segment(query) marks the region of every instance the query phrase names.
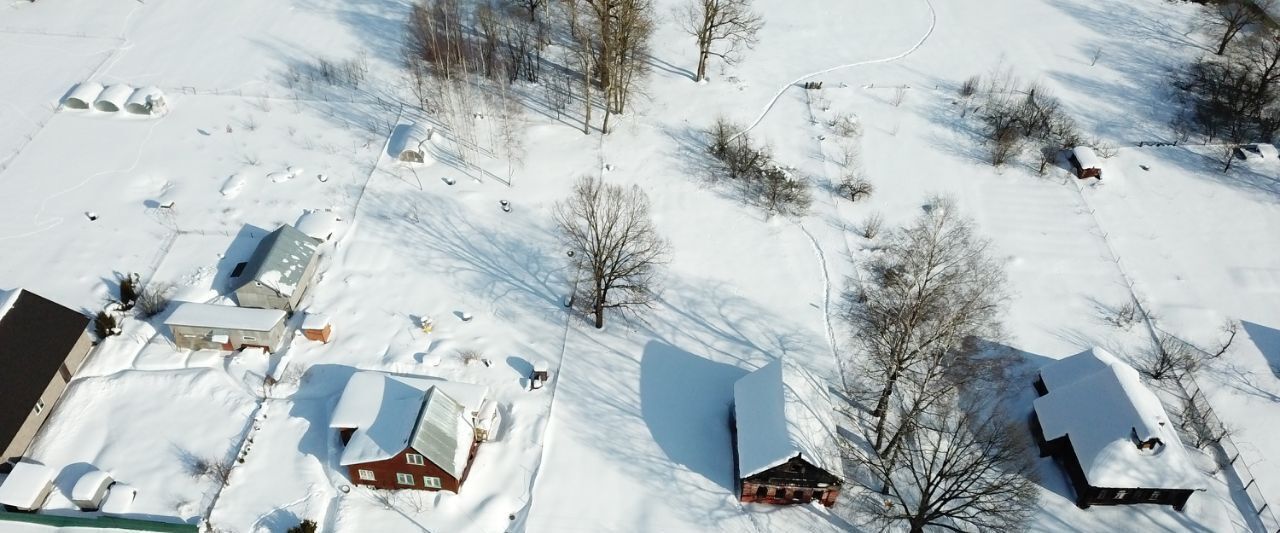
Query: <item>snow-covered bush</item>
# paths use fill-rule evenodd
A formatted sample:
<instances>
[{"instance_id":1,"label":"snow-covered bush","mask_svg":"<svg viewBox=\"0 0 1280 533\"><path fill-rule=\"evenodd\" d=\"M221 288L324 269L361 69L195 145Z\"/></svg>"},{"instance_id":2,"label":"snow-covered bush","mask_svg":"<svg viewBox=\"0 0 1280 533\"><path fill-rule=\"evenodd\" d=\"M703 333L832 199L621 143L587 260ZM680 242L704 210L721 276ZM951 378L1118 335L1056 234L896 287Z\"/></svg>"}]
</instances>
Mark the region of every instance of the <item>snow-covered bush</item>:
<instances>
[{"instance_id":1,"label":"snow-covered bush","mask_svg":"<svg viewBox=\"0 0 1280 533\"><path fill-rule=\"evenodd\" d=\"M153 283L150 287L144 288L137 298L136 305L139 315L143 318L150 318L164 311L167 307L169 303L169 296L173 287L171 283Z\"/></svg>"},{"instance_id":2,"label":"snow-covered bush","mask_svg":"<svg viewBox=\"0 0 1280 533\"><path fill-rule=\"evenodd\" d=\"M94 319L94 329L95 333L99 339L105 339L110 336L118 335L122 333L115 315L105 310L98 312Z\"/></svg>"}]
</instances>

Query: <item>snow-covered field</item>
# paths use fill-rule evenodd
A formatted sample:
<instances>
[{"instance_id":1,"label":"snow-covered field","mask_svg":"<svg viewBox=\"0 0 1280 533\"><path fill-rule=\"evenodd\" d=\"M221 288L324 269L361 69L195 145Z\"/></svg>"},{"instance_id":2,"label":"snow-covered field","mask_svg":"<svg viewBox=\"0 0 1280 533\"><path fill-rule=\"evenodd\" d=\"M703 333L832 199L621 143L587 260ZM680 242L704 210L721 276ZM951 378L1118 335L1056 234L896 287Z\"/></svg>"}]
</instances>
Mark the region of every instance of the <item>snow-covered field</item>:
<instances>
[{"instance_id":1,"label":"snow-covered field","mask_svg":"<svg viewBox=\"0 0 1280 533\"><path fill-rule=\"evenodd\" d=\"M323 246L319 276L301 306L333 317L334 341L323 345L300 338L268 361L175 351L163 326L133 319L97 349L37 440L33 456L62 473L49 509L67 513L69 484L89 463L138 488L137 514L192 523L204 518L223 532L283 531L305 517L332 531L663 531L854 531L837 508L743 506L736 501L729 421L733 381L783 354L834 380L841 359L854 353L838 315L841 292L869 243L853 229L877 211L892 225L912 219L929 193L952 194L1005 258L1013 294L1001 343L1024 355L1029 369L1095 345L1130 354L1150 340L1104 323L1100 308L1120 306L1134 289L1165 329L1208 346L1225 317L1245 322L1234 350L1197 375L1269 500L1280 504L1279 428L1280 362L1280 168L1275 161L1243 163L1226 176L1198 148L1131 146L1168 137L1164 73L1204 49L1190 24L1196 5L1155 0L755 0L766 21L759 45L735 68L712 67L710 84L692 83L693 45L667 17L676 0L659 0L652 73L635 107L604 140L537 113L526 113L526 156L509 186L490 176L475 177L446 162L406 169L393 160L390 126L414 116L395 100L404 93L395 62L408 1L44 1L0 5L0 258L0 288L25 287L89 313L100 309L119 272L178 285L182 299L218 302L233 268L265 233L311 209L332 209L347 225L339 241ZM503 407L505 426L494 442L484 443L461 494L386 495L350 486L328 418L348 377L359 368L428 375L486 385ZM640 185L652 197L656 224L673 249L658 304L640 320L615 320L601 332L560 305L573 282L549 212L578 176L602 174L607 182ZM996 170L985 163L956 91L961 80L1001 67L1052 89L1086 133L1122 146L1103 185L1079 184L1059 167L1042 177L1023 164ZM1148 506L1078 509L1061 470L1045 458L1036 531L1248 530L1257 526L1238 481L1216 472L1183 512ZM702 177L698 132L719 113L753 127L750 133L815 186L813 211L802 219L768 218ZM158 119L54 109L66 92L87 79L163 87L172 112ZM836 137L825 122L849 112L863 121L863 166L877 191L856 205L831 194L838 177ZM289 89L282 73L321 56L342 59L359 55L370 62L369 80L344 96ZM191 458L217 458L234 464L227 487L187 471ZM537 392L523 388L534 361L549 361L553 379ZM275 388L262 388L262 376L284 359L288 366ZM464 364L458 352L475 349L492 364ZM791 86L808 78L825 83L821 92ZM418 326L424 316L436 323L428 336Z\"/></svg>"}]
</instances>

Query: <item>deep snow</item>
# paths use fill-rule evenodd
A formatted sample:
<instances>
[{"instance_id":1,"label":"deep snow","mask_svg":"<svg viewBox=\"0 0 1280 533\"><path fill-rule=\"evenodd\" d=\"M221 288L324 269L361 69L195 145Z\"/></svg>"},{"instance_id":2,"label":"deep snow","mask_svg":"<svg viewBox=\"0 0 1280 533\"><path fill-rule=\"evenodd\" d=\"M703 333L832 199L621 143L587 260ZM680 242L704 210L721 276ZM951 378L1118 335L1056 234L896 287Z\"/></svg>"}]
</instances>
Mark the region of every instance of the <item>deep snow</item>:
<instances>
[{"instance_id":1,"label":"deep snow","mask_svg":"<svg viewBox=\"0 0 1280 533\"><path fill-rule=\"evenodd\" d=\"M767 21L760 44L735 68L712 67L710 84L692 83L693 45L665 18L654 40L652 75L631 113L604 139L533 111L526 113L527 157L508 188L503 161L487 161L488 176L461 170L446 156L412 168L395 162L392 125L426 120L398 106L396 60L407 1L115 2L71 0L0 5L0 72L18 81L0 89L0 189L7 200L0 217L0 288L26 287L90 313L100 309L119 272L176 284L183 300L223 304L230 272L268 231L312 209L330 209L345 222L341 238L321 246L318 274L301 307L329 315L336 335L327 346L300 338L270 358L175 351L159 316L150 323L131 318L93 354L37 441L33 456L60 471L50 508L69 513L68 486L91 465L139 489L133 513L191 522L203 516L226 531L280 531L307 517L331 531L852 531L844 509L744 507L736 502L728 412L735 380L784 354L818 376L836 377L838 360L857 356L838 317L842 288L870 244L853 230L875 211L893 225L913 218L928 193L948 193L993 241L1014 292L1001 345L1022 354L1029 370L1097 344L1127 357L1150 342L1139 329L1120 331L1103 322L1099 308L1121 306L1134 291L1157 313L1160 327L1209 345L1223 317L1245 321L1235 351L1197 375L1220 415L1238 430L1236 438L1265 495L1280 499L1280 470L1266 462L1278 451L1280 381L1272 371L1280 357L1280 248L1274 245L1280 214L1276 161L1252 161L1223 177L1197 148L1126 148L1109 161L1106 184L1077 183L1058 167L1042 178L1023 165L996 170L985 164L955 90L960 80L1004 66L1055 91L1084 131L1122 145L1166 138L1165 72L1204 48L1189 29L1195 5L1150 0L756 1ZM481 450L461 494L387 496L348 485L329 418L348 379L359 369L429 375L486 386L503 407L504 429ZM656 224L673 245L660 300L642 321L615 320L599 332L560 305L572 282L549 210L581 174L601 174L612 183L641 185L653 199ZM697 132L721 112L738 121L816 187L813 213L802 219L766 218L699 174L704 157ZM1035 530L1243 530L1249 527L1231 478L1205 475L1208 490L1193 496L1185 513L1150 507L1076 509L1061 470L1045 458ZM66 92L85 79L163 88L171 113L159 118L53 111ZM863 121L863 167L877 189L871 199L853 205L829 192L839 176L837 136L823 124L845 111ZM360 91L292 91L280 82L284 71L321 55L344 60L363 52L370 63L370 80ZM190 457L219 457L235 465L227 488L183 470ZM534 361L548 360L552 380L540 391L525 390ZM806 78L825 82L817 93L788 85ZM459 354L471 349L493 364L465 363ZM663 0L656 7L664 17L677 2ZM268 372L281 377L273 388L261 385ZM1020 398L1030 413L1030 387Z\"/></svg>"}]
</instances>

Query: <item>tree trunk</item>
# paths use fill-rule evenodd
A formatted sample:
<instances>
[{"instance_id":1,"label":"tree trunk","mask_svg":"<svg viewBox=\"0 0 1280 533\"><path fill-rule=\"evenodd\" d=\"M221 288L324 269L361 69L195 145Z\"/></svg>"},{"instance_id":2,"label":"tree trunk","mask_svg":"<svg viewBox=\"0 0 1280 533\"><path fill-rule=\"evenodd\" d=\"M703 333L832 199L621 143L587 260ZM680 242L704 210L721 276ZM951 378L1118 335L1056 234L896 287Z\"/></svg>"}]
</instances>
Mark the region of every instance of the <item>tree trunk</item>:
<instances>
[{"instance_id":1,"label":"tree trunk","mask_svg":"<svg viewBox=\"0 0 1280 533\"><path fill-rule=\"evenodd\" d=\"M584 111L583 131L584 135L590 135L590 124L592 108L591 99L591 83L589 71L589 65L584 65L583 71L583 89Z\"/></svg>"},{"instance_id":2,"label":"tree trunk","mask_svg":"<svg viewBox=\"0 0 1280 533\"><path fill-rule=\"evenodd\" d=\"M1215 54L1220 56L1224 54L1225 50L1233 36L1233 32L1229 29L1225 33L1221 40L1218 48Z\"/></svg>"},{"instance_id":3,"label":"tree trunk","mask_svg":"<svg viewBox=\"0 0 1280 533\"><path fill-rule=\"evenodd\" d=\"M597 302L594 307L594 317L595 319L594 324L597 329L602 329L604 325L604 307L603 302Z\"/></svg>"},{"instance_id":4,"label":"tree trunk","mask_svg":"<svg viewBox=\"0 0 1280 533\"><path fill-rule=\"evenodd\" d=\"M695 78L695 82L705 80L705 74L708 57L708 51L702 50L699 54L699 59Z\"/></svg>"}]
</instances>

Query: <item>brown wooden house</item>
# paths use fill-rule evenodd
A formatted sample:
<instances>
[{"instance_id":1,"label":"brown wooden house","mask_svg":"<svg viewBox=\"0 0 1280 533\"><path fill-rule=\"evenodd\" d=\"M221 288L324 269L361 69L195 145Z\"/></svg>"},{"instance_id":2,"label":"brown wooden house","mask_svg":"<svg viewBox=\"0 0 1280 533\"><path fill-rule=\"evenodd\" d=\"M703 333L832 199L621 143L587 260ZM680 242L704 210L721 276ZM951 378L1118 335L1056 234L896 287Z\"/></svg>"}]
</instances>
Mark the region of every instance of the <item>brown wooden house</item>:
<instances>
[{"instance_id":1,"label":"brown wooden house","mask_svg":"<svg viewBox=\"0 0 1280 533\"><path fill-rule=\"evenodd\" d=\"M38 431L57 404L72 378L92 348L87 329L90 319L85 315L28 291L19 289L11 292L0 292L0 472L7 472L13 462L25 454Z\"/></svg>"},{"instance_id":2,"label":"brown wooden house","mask_svg":"<svg viewBox=\"0 0 1280 533\"><path fill-rule=\"evenodd\" d=\"M733 413L740 501L774 504L799 504L815 502L830 508L838 499L842 485L839 450L836 445L835 425L831 415L834 410L828 395L826 383L788 360L777 360L740 379L734 386L735 403Z\"/></svg>"},{"instance_id":3,"label":"brown wooden house","mask_svg":"<svg viewBox=\"0 0 1280 533\"><path fill-rule=\"evenodd\" d=\"M1041 396L1034 401L1031 428L1042 457L1052 456L1066 472L1074 487L1077 507L1086 508L1092 505L1163 504L1182 510L1192 493L1203 488L1204 477L1185 450L1158 397L1143 384L1135 370L1105 350L1095 348L1058 361L1043 368L1034 386Z\"/></svg>"},{"instance_id":4,"label":"brown wooden house","mask_svg":"<svg viewBox=\"0 0 1280 533\"><path fill-rule=\"evenodd\" d=\"M1076 146L1068 154L1068 160L1079 179L1096 178L1101 181L1103 177L1103 166L1101 160L1096 154L1092 148L1085 146Z\"/></svg>"},{"instance_id":5,"label":"brown wooden house","mask_svg":"<svg viewBox=\"0 0 1280 533\"><path fill-rule=\"evenodd\" d=\"M396 375L376 372L358 372L348 383L336 408L330 425L338 430L344 449L339 463L347 468L352 483L383 489L443 490L458 493L469 474L481 442L494 432L497 420L487 396L487 387L425 377Z\"/></svg>"}]
</instances>

